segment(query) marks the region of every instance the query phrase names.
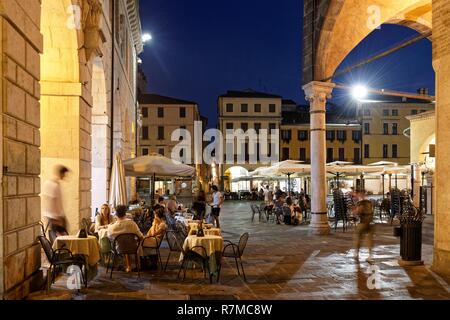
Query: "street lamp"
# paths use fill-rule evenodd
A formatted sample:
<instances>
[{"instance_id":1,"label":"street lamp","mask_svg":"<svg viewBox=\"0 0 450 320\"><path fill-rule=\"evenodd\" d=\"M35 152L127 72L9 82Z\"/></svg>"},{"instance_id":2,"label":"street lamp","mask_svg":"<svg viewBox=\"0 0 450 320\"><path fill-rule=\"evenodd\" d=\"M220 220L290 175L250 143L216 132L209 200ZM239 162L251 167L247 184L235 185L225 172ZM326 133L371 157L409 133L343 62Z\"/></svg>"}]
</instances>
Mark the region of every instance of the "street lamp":
<instances>
[{"instance_id":1,"label":"street lamp","mask_svg":"<svg viewBox=\"0 0 450 320\"><path fill-rule=\"evenodd\" d=\"M352 93L353 97L357 100L363 99L363 98L367 97L368 93L368 90L366 86L362 85L357 85L352 88Z\"/></svg>"},{"instance_id":2,"label":"street lamp","mask_svg":"<svg viewBox=\"0 0 450 320\"><path fill-rule=\"evenodd\" d=\"M360 161L362 165L363 163L363 113L361 99L362 99L366 98L368 94L368 90L366 86L359 84L352 87L352 95L355 100L356 100L357 104L357 111L359 114L359 122L361 127L360 144Z\"/></svg>"},{"instance_id":3,"label":"street lamp","mask_svg":"<svg viewBox=\"0 0 450 320\"><path fill-rule=\"evenodd\" d=\"M142 34L142 42L145 44L152 40L153 38L151 34L149 33L146 33Z\"/></svg>"}]
</instances>

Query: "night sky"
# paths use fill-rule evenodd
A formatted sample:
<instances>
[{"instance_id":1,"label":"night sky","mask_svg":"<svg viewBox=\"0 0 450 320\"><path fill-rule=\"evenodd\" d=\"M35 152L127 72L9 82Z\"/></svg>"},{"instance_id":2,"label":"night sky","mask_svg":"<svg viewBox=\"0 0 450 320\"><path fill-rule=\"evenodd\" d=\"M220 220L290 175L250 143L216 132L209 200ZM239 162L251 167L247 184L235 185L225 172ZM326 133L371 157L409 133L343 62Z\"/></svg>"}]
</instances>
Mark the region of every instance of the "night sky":
<instances>
[{"instance_id":1,"label":"night sky","mask_svg":"<svg viewBox=\"0 0 450 320\"><path fill-rule=\"evenodd\" d=\"M141 16L143 32L150 32L154 39L147 44L142 55L143 67L149 81L148 92L155 93L198 102L202 115L209 117L209 126L215 126L217 122L217 97L228 90L250 89L278 94L302 104L306 103L301 89L302 81L302 26L303 0L224 0L220 1L202 0L141 0ZM434 74L431 63L431 42L424 40L419 43L335 80L350 85L354 83L364 83L371 87L414 92L421 87L427 87L434 95ZM395 44L414 36L416 32L405 27L384 25L361 43L342 64L341 68L354 64L376 53L381 52ZM347 92L335 91L334 102L344 106L349 101Z\"/></svg>"}]
</instances>

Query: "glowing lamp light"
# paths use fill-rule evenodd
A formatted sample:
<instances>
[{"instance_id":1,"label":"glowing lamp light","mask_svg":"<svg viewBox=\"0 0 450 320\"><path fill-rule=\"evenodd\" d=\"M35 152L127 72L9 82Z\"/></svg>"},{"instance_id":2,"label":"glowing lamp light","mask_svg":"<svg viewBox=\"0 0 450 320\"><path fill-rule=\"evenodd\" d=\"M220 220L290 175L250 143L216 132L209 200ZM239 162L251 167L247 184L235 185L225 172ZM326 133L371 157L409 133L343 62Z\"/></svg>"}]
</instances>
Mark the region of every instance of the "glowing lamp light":
<instances>
[{"instance_id":1,"label":"glowing lamp light","mask_svg":"<svg viewBox=\"0 0 450 320\"><path fill-rule=\"evenodd\" d=\"M142 36L142 42L145 43L146 43L152 40L153 39L151 34L149 33L144 33Z\"/></svg>"},{"instance_id":2,"label":"glowing lamp light","mask_svg":"<svg viewBox=\"0 0 450 320\"><path fill-rule=\"evenodd\" d=\"M353 86L352 93L353 97L357 99L362 99L366 97L367 97L368 93L368 88L362 85L358 85L354 87Z\"/></svg>"}]
</instances>

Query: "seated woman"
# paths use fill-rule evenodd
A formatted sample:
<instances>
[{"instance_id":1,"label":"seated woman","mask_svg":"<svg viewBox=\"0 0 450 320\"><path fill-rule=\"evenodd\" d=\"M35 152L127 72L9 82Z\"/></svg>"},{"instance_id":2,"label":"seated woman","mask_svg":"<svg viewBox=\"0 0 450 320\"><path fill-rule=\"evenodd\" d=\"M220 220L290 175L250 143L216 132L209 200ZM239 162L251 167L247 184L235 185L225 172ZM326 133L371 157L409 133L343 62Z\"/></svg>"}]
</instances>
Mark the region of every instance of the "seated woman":
<instances>
[{"instance_id":1,"label":"seated woman","mask_svg":"<svg viewBox=\"0 0 450 320\"><path fill-rule=\"evenodd\" d=\"M155 250L163 240L163 239L168 228L164 218L164 209L161 207L154 211L155 213L153 224L148 232L146 237L145 237L142 245L144 250L143 253L144 257L150 257L151 265L153 268L157 263L158 258L157 253Z\"/></svg>"},{"instance_id":2,"label":"seated woman","mask_svg":"<svg viewBox=\"0 0 450 320\"><path fill-rule=\"evenodd\" d=\"M294 225L298 225L302 220L302 213L300 208L294 204L292 199L291 197L287 197L286 200L286 204L289 208L291 213L291 219L290 224Z\"/></svg>"},{"instance_id":3,"label":"seated woman","mask_svg":"<svg viewBox=\"0 0 450 320\"><path fill-rule=\"evenodd\" d=\"M116 237L122 234L135 234L141 240L144 238L137 224L133 221L126 218L126 215L128 208L127 206L120 205L116 207L116 211L117 221L114 223L108 226L108 235L111 240L114 241ZM131 260L129 256L125 254L126 272L130 272L132 269L131 264Z\"/></svg>"},{"instance_id":4,"label":"seated woman","mask_svg":"<svg viewBox=\"0 0 450 320\"><path fill-rule=\"evenodd\" d=\"M167 225L165 221L164 209L160 207L154 211L155 214L152 226L148 232L143 244L144 247L156 247L156 239L157 239L159 243L162 241L166 231L167 231Z\"/></svg>"},{"instance_id":5,"label":"seated woman","mask_svg":"<svg viewBox=\"0 0 450 320\"><path fill-rule=\"evenodd\" d=\"M285 202L284 198L281 194L280 196L277 196L275 201L273 202L273 206L275 213L277 221L277 224L280 224L281 219L282 221L283 211L283 206Z\"/></svg>"},{"instance_id":6,"label":"seated woman","mask_svg":"<svg viewBox=\"0 0 450 320\"><path fill-rule=\"evenodd\" d=\"M100 234L101 233L106 233L104 232L100 232L100 230L107 230L110 224L114 223L115 222L115 218L111 215L111 211L109 206L107 204L103 204L101 208L101 213L96 216L95 227L95 232Z\"/></svg>"}]
</instances>

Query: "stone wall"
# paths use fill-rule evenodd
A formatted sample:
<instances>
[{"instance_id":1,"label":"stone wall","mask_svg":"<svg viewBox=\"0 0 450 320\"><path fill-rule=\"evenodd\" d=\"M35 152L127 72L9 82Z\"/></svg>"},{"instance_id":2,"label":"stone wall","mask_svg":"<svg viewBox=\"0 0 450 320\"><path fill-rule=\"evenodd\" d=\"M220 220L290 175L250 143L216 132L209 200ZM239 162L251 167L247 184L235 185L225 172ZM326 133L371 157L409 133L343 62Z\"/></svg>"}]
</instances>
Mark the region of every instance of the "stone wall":
<instances>
[{"instance_id":1,"label":"stone wall","mask_svg":"<svg viewBox=\"0 0 450 320\"><path fill-rule=\"evenodd\" d=\"M40 94L40 66L39 55L43 50L42 37L40 31L40 0L0 0L0 52L0 74L2 114L0 141L2 146L0 153L0 161L2 161L2 194L0 222L0 298L15 299L24 297L43 279L40 270L40 247L35 240L40 233L40 227L38 223L40 219L40 149L40 108L39 104Z\"/></svg>"},{"instance_id":2,"label":"stone wall","mask_svg":"<svg viewBox=\"0 0 450 320\"><path fill-rule=\"evenodd\" d=\"M450 212L448 203L450 199L450 173L448 169L448 165L450 158L450 132L448 124L450 120L450 9L450 2L446 0L433 0L433 64L436 74L436 173L435 177L436 181L435 193L439 195L436 199L435 220L435 229L433 269L437 272L450 275L450 235L448 231L450 224Z\"/></svg>"}]
</instances>

